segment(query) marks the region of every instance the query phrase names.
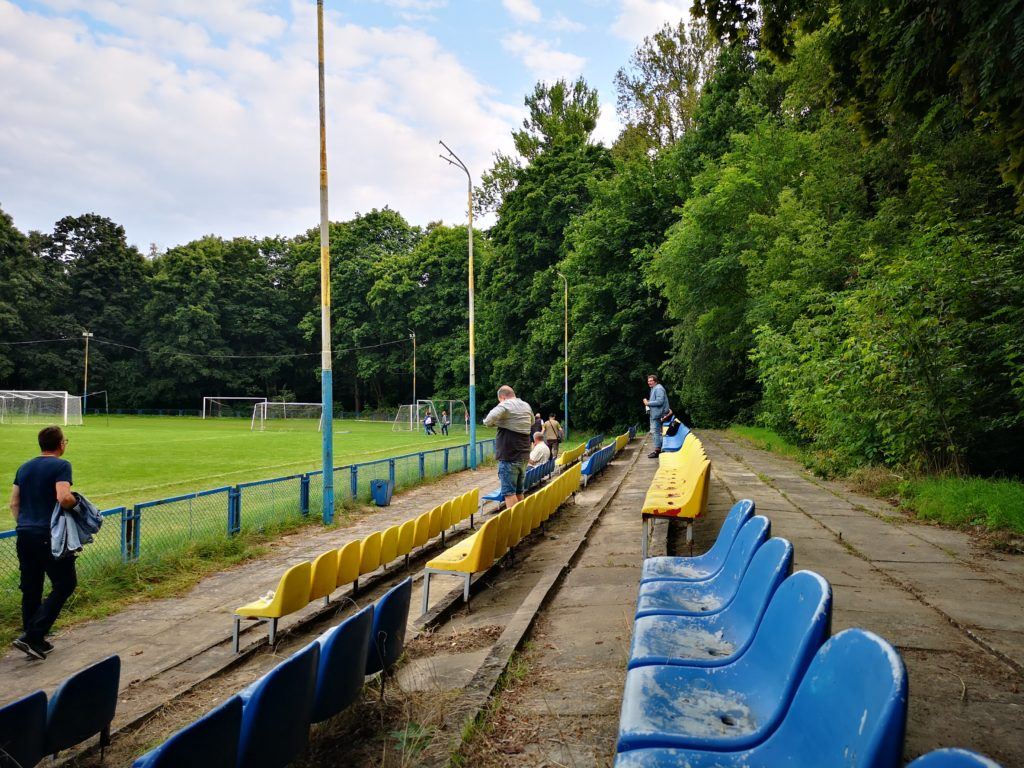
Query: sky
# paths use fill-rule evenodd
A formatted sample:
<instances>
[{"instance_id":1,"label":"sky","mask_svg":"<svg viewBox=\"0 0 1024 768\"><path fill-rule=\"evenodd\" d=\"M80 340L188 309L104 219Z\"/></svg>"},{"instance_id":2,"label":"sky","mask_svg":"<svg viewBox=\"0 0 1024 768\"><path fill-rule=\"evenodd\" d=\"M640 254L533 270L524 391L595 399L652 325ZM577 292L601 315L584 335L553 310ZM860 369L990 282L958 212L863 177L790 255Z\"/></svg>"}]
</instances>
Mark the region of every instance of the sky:
<instances>
[{"instance_id":1,"label":"sky","mask_svg":"<svg viewBox=\"0 0 1024 768\"><path fill-rule=\"evenodd\" d=\"M60 217L95 212L125 226L129 242L146 252L154 243L160 251L207 234L224 236L297 235L319 224L316 0L0 0L0 206L22 231L49 231ZM465 222L465 176L438 158L440 138L466 161L476 184L497 151L511 152L511 135L526 113L522 100L538 80L583 77L599 92L602 111L595 137L609 144L618 133L613 76L645 36L689 13L687 0L325 0L325 44L330 216L335 221L388 205L414 224Z\"/></svg>"}]
</instances>

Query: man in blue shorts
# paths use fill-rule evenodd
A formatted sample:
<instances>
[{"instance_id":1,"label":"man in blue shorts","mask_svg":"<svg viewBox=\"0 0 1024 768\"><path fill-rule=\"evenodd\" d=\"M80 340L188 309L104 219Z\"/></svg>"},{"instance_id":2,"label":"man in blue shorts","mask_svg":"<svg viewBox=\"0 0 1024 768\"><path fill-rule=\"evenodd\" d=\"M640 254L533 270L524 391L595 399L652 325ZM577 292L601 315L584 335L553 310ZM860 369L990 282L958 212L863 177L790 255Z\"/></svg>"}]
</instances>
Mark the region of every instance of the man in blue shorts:
<instances>
[{"instance_id":1,"label":"man in blue shorts","mask_svg":"<svg viewBox=\"0 0 1024 768\"><path fill-rule=\"evenodd\" d=\"M497 394L499 402L487 415L483 421L484 425L497 428L496 445L496 457L498 461L498 475L506 508L510 508L518 501L524 499L526 470L531 450L531 433L533 422L533 412L530 405L517 397L511 386L504 385L498 389Z\"/></svg>"},{"instance_id":2,"label":"man in blue shorts","mask_svg":"<svg viewBox=\"0 0 1024 768\"><path fill-rule=\"evenodd\" d=\"M43 660L54 648L45 638L68 597L72 594L77 585L74 556L56 560L51 553L50 525L52 513L58 501L65 510L75 506L77 498L71 493L72 465L63 457L68 441L59 427L51 426L39 431L38 438L41 455L22 464L17 471L13 486L10 507L16 526L16 547L19 562L23 628L24 633L12 644L31 658ZM45 575L51 580L51 590L46 599L42 599Z\"/></svg>"}]
</instances>

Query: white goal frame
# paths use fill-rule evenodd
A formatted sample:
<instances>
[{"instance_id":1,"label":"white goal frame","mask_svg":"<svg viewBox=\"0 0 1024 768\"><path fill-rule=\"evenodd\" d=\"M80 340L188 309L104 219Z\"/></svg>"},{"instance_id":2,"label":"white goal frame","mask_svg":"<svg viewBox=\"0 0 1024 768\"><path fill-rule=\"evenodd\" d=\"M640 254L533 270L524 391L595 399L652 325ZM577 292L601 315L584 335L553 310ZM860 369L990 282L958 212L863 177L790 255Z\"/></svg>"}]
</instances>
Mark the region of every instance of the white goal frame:
<instances>
[{"instance_id":1,"label":"white goal frame","mask_svg":"<svg viewBox=\"0 0 1024 768\"><path fill-rule=\"evenodd\" d=\"M284 421L288 419L287 411L289 407L300 407L304 409L312 407L320 408L318 420L318 431L322 432L323 424L323 408L321 402L287 402L265 400L254 405L251 423L251 431L265 431L268 418L276 419L276 416L268 417L268 410L277 406L281 407L283 414L280 418ZM312 417L297 415L292 418L308 420Z\"/></svg>"},{"instance_id":2,"label":"white goal frame","mask_svg":"<svg viewBox=\"0 0 1024 768\"><path fill-rule=\"evenodd\" d=\"M66 391L26 390L16 390L0 389L0 424L57 424L63 426L77 426L83 424L82 403L81 398L70 394Z\"/></svg>"},{"instance_id":3,"label":"white goal frame","mask_svg":"<svg viewBox=\"0 0 1024 768\"><path fill-rule=\"evenodd\" d=\"M204 396L202 407L202 420L208 418L208 412L210 418L214 418L208 406L213 403L218 403L222 401L248 401L253 403L266 402L269 400L265 397L251 396Z\"/></svg>"},{"instance_id":4,"label":"white goal frame","mask_svg":"<svg viewBox=\"0 0 1024 768\"><path fill-rule=\"evenodd\" d=\"M449 434L454 429L460 429L464 432L469 432L465 417L468 413L468 409L463 401L459 400L425 399L420 399L414 404L401 404L392 426L392 432L402 431L417 432L423 425L423 420L428 413L433 414L436 423L435 428L440 435L441 419L441 411L446 410L450 421ZM454 418L458 407L458 412L460 419Z\"/></svg>"}]
</instances>

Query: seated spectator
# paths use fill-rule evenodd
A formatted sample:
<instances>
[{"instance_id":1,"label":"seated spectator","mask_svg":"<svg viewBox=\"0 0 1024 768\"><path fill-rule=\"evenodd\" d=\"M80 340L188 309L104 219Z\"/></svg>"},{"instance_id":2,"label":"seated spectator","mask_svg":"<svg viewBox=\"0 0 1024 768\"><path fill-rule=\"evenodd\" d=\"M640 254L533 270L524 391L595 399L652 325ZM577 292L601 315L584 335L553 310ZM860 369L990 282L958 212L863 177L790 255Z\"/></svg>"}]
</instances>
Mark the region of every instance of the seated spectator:
<instances>
[{"instance_id":1,"label":"seated spectator","mask_svg":"<svg viewBox=\"0 0 1024 768\"><path fill-rule=\"evenodd\" d=\"M551 457L551 452L546 443L542 432L538 431L533 434L533 444L528 463L530 467L538 466L548 461Z\"/></svg>"}]
</instances>

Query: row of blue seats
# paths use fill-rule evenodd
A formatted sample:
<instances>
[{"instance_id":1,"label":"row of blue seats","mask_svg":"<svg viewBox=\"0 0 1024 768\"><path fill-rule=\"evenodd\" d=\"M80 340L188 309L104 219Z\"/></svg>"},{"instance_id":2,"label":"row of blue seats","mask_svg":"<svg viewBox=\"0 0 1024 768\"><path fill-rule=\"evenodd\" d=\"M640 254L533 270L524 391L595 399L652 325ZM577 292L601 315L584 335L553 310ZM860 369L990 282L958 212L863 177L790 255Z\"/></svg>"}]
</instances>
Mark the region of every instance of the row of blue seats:
<instances>
[{"instance_id":1,"label":"row of blue seats","mask_svg":"<svg viewBox=\"0 0 1024 768\"><path fill-rule=\"evenodd\" d=\"M411 577L392 589L379 600L328 631L236 695L174 735L134 763L135 768L168 768L200 765L209 768L274 768L287 765L307 747L309 726L333 717L358 700L365 677L389 670L402 655L412 590ZM0 766L33 767L45 756L74 746L99 733L101 749L109 743L110 726L116 710L121 660L115 655L90 666L67 679L48 700L41 690L0 708Z\"/></svg>"},{"instance_id":2,"label":"row of blue seats","mask_svg":"<svg viewBox=\"0 0 1024 768\"><path fill-rule=\"evenodd\" d=\"M375 605L367 606L289 657L251 685L134 762L133 768L174 768L199 765L210 768L277 768L288 765L307 748L310 725L331 719L358 700L366 677L388 671L403 654L413 581L409 577L385 594Z\"/></svg>"},{"instance_id":3,"label":"row of blue seats","mask_svg":"<svg viewBox=\"0 0 1024 768\"><path fill-rule=\"evenodd\" d=\"M600 472L610 464L616 453L616 444L613 442L593 453L583 461L581 472L584 488L590 479Z\"/></svg>"},{"instance_id":4,"label":"row of blue seats","mask_svg":"<svg viewBox=\"0 0 1024 768\"><path fill-rule=\"evenodd\" d=\"M538 486L553 474L555 467L555 459L549 459L548 461L535 467L528 468L524 484L525 490L528 491ZM484 501L494 502L500 505L504 505L504 496L501 492L500 487L481 497L481 507Z\"/></svg>"},{"instance_id":5,"label":"row of blue seats","mask_svg":"<svg viewBox=\"0 0 1024 768\"><path fill-rule=\"evenodd\" d=\"M604 435L600 434L592 437L588 440L585 446L585 454L589 455L595 450L600 447L604 440Z\"/></svg>"},{"instance_id":6,"label":"row of blue seats","mask_svg":"<svg viewBox=\"0 0 1024 768\"><path fill-rule=\"evenodd\" d=\"M827 580L810 570L792 573L793 547L786 539L770 537L770 521L754 514L754 503L745 499L733 506L712 549L697 557L661 557L644 560L620 720L616 765L622 768L793 766L895 768L901 764L907 711L907 676L901 657L889 643L869 631L853 628L831 637L832 590ZM960 750L941 750L914 761L914 768L993 767L988 759Z\"/></svg>"}]
</instances>

